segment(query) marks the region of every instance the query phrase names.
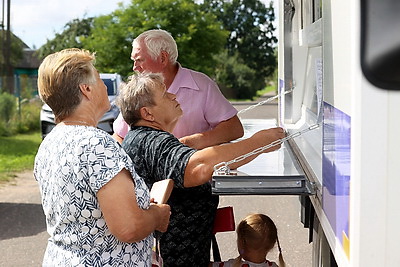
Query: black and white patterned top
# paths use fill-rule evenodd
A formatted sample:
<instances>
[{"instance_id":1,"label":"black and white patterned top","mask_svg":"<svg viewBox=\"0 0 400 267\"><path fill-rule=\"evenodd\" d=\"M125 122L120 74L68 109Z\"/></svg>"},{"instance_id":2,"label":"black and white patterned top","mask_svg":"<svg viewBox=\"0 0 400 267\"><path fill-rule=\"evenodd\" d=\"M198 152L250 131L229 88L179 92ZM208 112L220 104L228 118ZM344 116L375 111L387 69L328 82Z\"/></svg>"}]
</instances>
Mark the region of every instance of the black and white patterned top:
<instances>
[{"instance_id":1,"label":"black and white patterned top","mask_svg":"<svg viewBox=\"0 0 400 267\"><path fill-rule=\"evenodd\" d=\"M218 197L211 194L211 185L208 183L199 186L188 188L183 187L185 169L190 157L197 151L183 144L175 137L171 134L167 132L147 127L132 127L123 141L122 146L131 158L134 164L135 170L145 181L150 189L154 182L165 179L174 179L174 188L167 203L171 206L171 212L170 223L167 232L162 235L160 242L161 254L164 261L164 267L187 267L208 266L210 259L210 247L212 234L212 230L216 209L218 205Z\"/></svg>"},{"instance_id":2,"label":"black and white patterned top","mask_svg":"<svg viewBox=\"0 0 400 267\"><path fill-rule=\"evenodd\" d=\"M34 175L39 183L44 213L46 217L47 230L50 235L42 266L150 266L152 239L151 235L138 243L123 243L111 234L102 215L96 195L98 191L124 168L130 171L134 181L136 197L139 207L146 209L149 205L149 191L142 178L136 174L130 159L117 142L107 133L94 127L65 125L55 127L42 142L35 159Z\"/></svg>"}]
</instances>

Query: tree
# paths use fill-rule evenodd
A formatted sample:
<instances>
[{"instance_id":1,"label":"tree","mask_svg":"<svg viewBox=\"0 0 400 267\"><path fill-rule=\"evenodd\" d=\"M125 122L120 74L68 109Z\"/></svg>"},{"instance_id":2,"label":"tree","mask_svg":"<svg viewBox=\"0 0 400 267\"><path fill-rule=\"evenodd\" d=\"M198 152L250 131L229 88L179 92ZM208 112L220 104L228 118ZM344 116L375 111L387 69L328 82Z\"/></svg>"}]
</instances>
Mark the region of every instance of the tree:
<instances>
[{"instance_id":1,"label":"tree","mask_svg":"<svg viewBox=\"0 0 400 267\"><path fill-rule=\"evenodd\" d=\"M102 16L95 19L91 35L84 39L85 47L92 51L96 51L98 56L96 66L100 69L114 72L118 72L125 76L129 75L132 71L132 62L130 58L132 40L141 33L147 30L159 28L166 30L171 33L177 43L179 54L178 60L182 65L212 75L215 62L212 55L218 54L223 48L225 44L228 32L222 29L221 23L217 21L216 17L212 14L207 13L201 10L200 6L192 0L132 0L131 5L125 7L121 6L111 14L106 16Z\"/></svg>"},{"instance_id":2,"label":"tree","mask_svg":"<svg viewBox=\"0 0 400 267\"><path fill-rule=\"evenodd\" d=\"M203 9L216 14L218 20L222 22L224 29L228 30L230 34L227 40L226 46L229 56L233 56L237 53L238 57L245 64L256 72L255 79L263 80L274 72L277 64L274 52L274 47L278 40L273 34L275 28L273 24L275 17L272 0L268 8L258 0L234 0L230 1L218 0L204 0ZM265 86L265 81L261 88Z\"/></svg>"},{"instance_id":3,"label":"tree","mask_svg":"<svg viewBox=\"0 0 400 267\"><path fill-rule=\"evenodd\" d=\"M16 100L14 96L13 95L6 92L4 92L0 94L0 121L2 121L6 123L7 124L11 120L12 116L15 111L16 105Z\"/></svg>"},{"instance_id":4,"label":"tree","mask_svg":"<svg viewBox=\"0 0 400 267\"><path fill-rule=\"evenodd\" d=\"M22 41L13 34L11 32L11 50L10 59L11 65L15 66L22 58L23 56L23 47L24 45ZM4 49L3 44L4 46L4 42L3 40L5 39L6 31L0 30L0 63L2 66L5 62L4 55L3 56Z\"/></svg>"},{"instance_id":5,"label":"tree","mask_svg":"<svg viewBox=\"0 0 400 267\"><path fill-rule=\"evenodd\" d=\"M131 14L133 13L126 14L127 10L122 9L118 9L111 14L95 18L91 35L84 39L84 45L86 49L96 52L96 67L100 72L111 73L118 73L124 76L128 76L132 71L132 62L130 59L132 37L127 24L122 17L125 13L127 17L131 15L135 16L135 20L139 14Z\"/></svg>"},{"instance_id":6,"label":"tree","mask_svg":"<svg viewBox=\"0 0 400 267\"><path fill-rule=\"evenodd\" d=\"M13 69L16 64L23 58L23 53L24 43L12 33L4 30L0 30L0 90L0 94L2 91L9 92L10 94L14 93L14 84ZM10 43L6 44L8 36L6 37L9 33ZM10 47L7 46L10 45Z\"/></svg>"},{"instance_id":7,"label":"tree","mask_svg":"<svg viewBox=\"0 0 400 267\"><path fill-rule=\"evenodd\" d=\"M92 18L74 19L72 20L65 25L63 31L60 33L56 33L54 38L46 42L43 46L39 48L38 53L38 57L43 58L52 53L68 48L83 48L83 44L82 41L85 37L90 36L94 18L90 17Z\"/></svg>"},{"instance_id":8,"label":"tree","mask_svg":"<svg viewBox=\"0 0 400 267\"><path fill-rule=\"evenodd\" d=\"M257 79L257 72L246 65L239 57L237 53L230 57L226 49L225 51L215 56L216 63L215 72L215 78L218 83L221 90L225 96L229 98L244 99L251 99L255 96L258 89L262 87L265 83L263 79Z\"/></svg>"}]
</instances>

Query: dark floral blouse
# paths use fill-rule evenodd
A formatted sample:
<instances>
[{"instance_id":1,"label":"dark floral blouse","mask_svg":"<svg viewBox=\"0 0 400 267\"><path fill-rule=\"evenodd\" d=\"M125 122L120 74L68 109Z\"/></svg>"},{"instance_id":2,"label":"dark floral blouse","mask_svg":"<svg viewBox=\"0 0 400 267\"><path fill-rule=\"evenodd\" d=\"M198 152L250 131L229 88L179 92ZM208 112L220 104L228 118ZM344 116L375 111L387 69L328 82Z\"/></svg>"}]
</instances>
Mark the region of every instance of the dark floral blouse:
<instances>
[{"instance_id":1,"label":"dark floral blouse","mask_svg":"<svg viewBox=\"0 0 400 267\"><path fill-rule=\"evenodd\" d=\"M211 194L211 185L207 183L200 186L188 188L183 187L184 172L189 158L197 151L183 144L175 137L170 133L148 127L132 127L125 138L122 144L123 147L132 160L136 171L145 181L150 190L153 183L163 179L174 179L174 188L168 203L171 207L171 212L170 223L167 232L162 235L160 243L161 253L165 267L185 267L208 266L210 259L210 247L212 234L212 230L216 209L218 205L218 197Z\"/></svg>"}]
</instances>

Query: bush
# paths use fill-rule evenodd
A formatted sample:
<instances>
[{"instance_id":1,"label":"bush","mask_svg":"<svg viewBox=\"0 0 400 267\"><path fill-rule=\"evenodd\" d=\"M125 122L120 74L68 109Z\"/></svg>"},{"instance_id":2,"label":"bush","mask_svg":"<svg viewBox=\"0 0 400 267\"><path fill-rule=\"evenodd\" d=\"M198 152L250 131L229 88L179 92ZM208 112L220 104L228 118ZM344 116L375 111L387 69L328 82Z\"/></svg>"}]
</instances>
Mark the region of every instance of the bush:
<instances>
[{"instance_id":1,"label":"bush","mask_svg":"<svg viewBox=\"0 0 400 267\"><path fill-rule=\"evenodd\" d=\"M11 132L7 126L4 121L0 121L0 136L10 136L11 134Z\"/></svg>"},{"instance_id":2,"label":"bush","mask_svg":"<svg viewBox=\"0 0 400 267\"><path fill-rule=\"evenodd\" d=\"M35 98L28 101L23 101L21 104L21 115L18 123L17 124L17 132L20 133L24 133L39 130L40 128L40 112L42 104L41 100L39 98Z\"/></svg>"},{"instance_id":3,"label":"bush","mask_svg":"<svg viewBox=\"0 0 400 267\"><path fill-rule=\"evenodd\" d=\"M25 99L21 101L18 109L16 108L17 104L17 98L9 94L4 93L0 95L0 136L9 136L14 135L20 133L25 133L40 130L40 111L42 104L41 100L38 98L34 98L30 100Z\"/></svg>"},{"instance_id":4,"label":"bush","mask_svg":"<svg viewBox=\"0 0 400 267\"><path fill-rule=\"evenodd\" d=\"M239 59L237 55L230 57L226 51L214 57L217 62L217 65L215 71L215 77L214 77L225 97L229 98L242 99L252 99L256 96L257 92L265 87L265 79L259 79L255 70L252 69L246 65Z\"/></svg>"},{"instance_id":5,"label":"bush","mask_svg":"<svg viewBox=\"0 0 400 267\"><path fill-rule=\"evenodd\" d=\"M10 122L11 119L15 112L16 103L16 99L13 95L3 92L0 96L0 117L1 121L5 122L6 124Z\"/></svg>"}]
</instances>

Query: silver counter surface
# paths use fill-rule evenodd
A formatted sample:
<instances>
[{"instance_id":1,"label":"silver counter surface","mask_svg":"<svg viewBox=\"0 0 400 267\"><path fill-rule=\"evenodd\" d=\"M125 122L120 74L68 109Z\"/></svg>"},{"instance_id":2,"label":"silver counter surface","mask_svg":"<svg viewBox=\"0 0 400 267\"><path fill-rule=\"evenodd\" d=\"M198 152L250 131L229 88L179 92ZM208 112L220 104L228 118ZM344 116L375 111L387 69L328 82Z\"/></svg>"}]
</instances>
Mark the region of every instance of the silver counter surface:
<instances>
[{"instance_id":1,"label":"silver counter surface","mask_svg":"<svg viewBox=\"0 0 400 267\"><path fill-rule=\"evenodd\" d=\"M234 195L241 194L246 195L250 194L273 195L308 195L313 194L313 185L307 180L305 175L287 143L285 141L279 150L272 152L262 154L252 161L240 167L236 170L231 170L228 174L214 173L212 181L212 190L214 194L227 195ZM276 127L276 120L269 120L256 119L252 120L241 120L245 130L245 139L260 130Z\"/></svg>"}]
</instances>

